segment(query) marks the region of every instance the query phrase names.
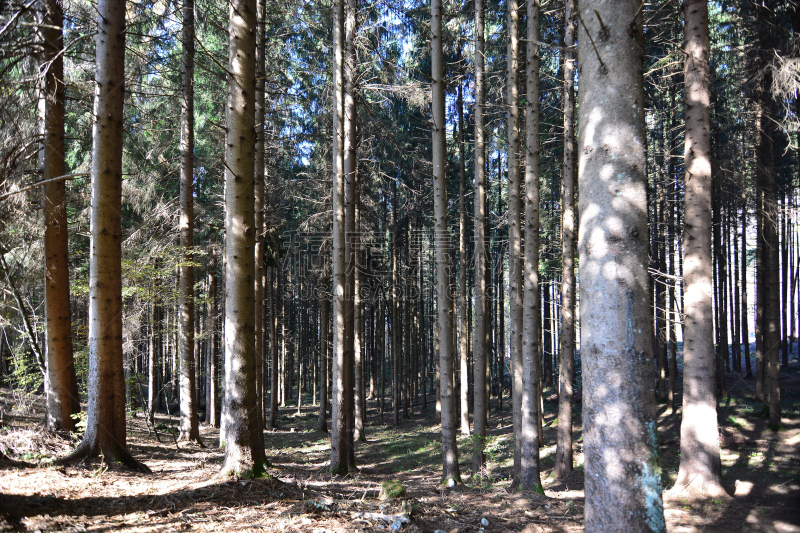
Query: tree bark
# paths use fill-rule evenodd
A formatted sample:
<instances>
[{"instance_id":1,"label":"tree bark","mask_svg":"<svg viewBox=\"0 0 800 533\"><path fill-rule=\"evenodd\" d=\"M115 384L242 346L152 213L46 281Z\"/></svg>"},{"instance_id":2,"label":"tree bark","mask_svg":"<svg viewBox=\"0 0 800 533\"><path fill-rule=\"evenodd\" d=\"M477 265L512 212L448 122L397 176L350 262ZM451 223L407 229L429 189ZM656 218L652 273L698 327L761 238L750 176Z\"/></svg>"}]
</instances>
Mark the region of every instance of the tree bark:
<instances>
[{"instance_id":1,"label":"tree bark","mask_svg":"<svg viewBox=\"0 0 800 533\"><path fill-rule=\"evenodd\" d=\"M466 183L464 134L463 105L463 90L460 80L457 87L457 101L458 123L456 142L458 143L459 163L459 298L458 305L459 309L458 336L459 367L460 383L460 427L462 435L469 435L469 411L468 344L466 258L466 202L465 195Z\"/></svg>"},{"instance_id":2,"label":"tree bark","mask_svg":"<svg viewBox=\"0 0 800 533\"><path fill-rule=\"evenodd\" d=\"M579 245L583 398L585 477L585 532L662 532L666 531L662 503L655 402L652 386L654 382L652 316L649 303L646 183L645 116L643 82L643 14L639 0L587 0L581 4L579 14L578 58L581 77L579 92Z\"/></svg>"}]
</instances>

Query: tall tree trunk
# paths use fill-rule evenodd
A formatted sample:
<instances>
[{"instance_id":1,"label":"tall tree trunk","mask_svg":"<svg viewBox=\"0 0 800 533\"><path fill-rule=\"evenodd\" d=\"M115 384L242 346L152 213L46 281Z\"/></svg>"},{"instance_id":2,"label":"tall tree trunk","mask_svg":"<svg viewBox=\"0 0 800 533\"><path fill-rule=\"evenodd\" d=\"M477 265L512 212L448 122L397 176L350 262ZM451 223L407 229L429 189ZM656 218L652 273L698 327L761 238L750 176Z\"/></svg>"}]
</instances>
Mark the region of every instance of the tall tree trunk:
<instances>
[{"instance_id":1,"label":"tall tree trunk","mask_svg":"<svg viewBox=\"0 0 800 533\"><path fill-rule=\"evenodd\" d=\"M91 177L91 225L89 297L89 389L87 425L83 440L66 461L102 454L107 460L115 460L140 471L149 472L148 468L134 459L126 447L125 385L123 375L121 247L122 238L121 217L125 35L126 6L124 0L99 0L97 7L96 80Z\"/></svg>"},{"instance_id":2,"label":"tall tree trunk","mask_svg":"<svg viewBox=\"0 0 800 533\"><path fill-rule=\"evenodd\" d=\"M260 446L263 450L263 430L265 425L264 408L264 366L266 337L264 329L264 257L265 253L264 228L266 153L265 147L266 143L265 62L266 55L265 38L266 16L266 0L258 0L255 67L256 73L255 100L255 121L256 135L255 154L254 207L255 240L254 255L254 332L256 377L256 404L255 415L258 426L257 430Z\"/></svg>"},{"instance_id":3,"label":"tall tree trunk","mask_svg":"<svg viewBox=\"0 0 800 533\"><path fill-rule=\"evenodd\" d=\"M279 374L280 346L278 337L279 327L279 319L278 314L280 306L278 300L280 291L279 276L279 270L277 266L272 266L271 277L270 312L271 324L271 354L270 377L270 402L269 425L271 429L277 428L277 416L279 400Z\"/></svg>"},{"instance_id":4,"label":"tall tree trunk","mask_svg":"<svg viewBox=\"0 0 800 533\"><path fill-rule=\"evenodd\" d=\"M462 435L469 435L469 418L468 397L469 393L468 364L467 282L466 277L466 201L465 197L466 183L464 133L463 104L463 90L460 80L457 87L457 103L458 121L457 138L459 158L459 291L458 312L459 318L458 345L460 372L460 427Z\"/></svg>"},{"instance_id":5,"label":"tall tree trunk","mask_svg":"<svg viewBox=\"0 0 800 533\"><path fill-rule=\"evenodd\" d=\"M518 28L519 8L517 0L508 0L507 16L508 43L507 48L507 108L508 152L507 156L508 174L508 217L509 267L509 292L510 334L509 343L512 377L512 399L514 438L513 478L515 483L520 481L521 421L521 408L523 385L523 364L522 343L523 309L521 221L519 154L520 150L519 127L519 45Z\"/></svg>"},{"instance_id":6,"label":"tall tree trunk","mask_svg":"<svg viewBox=\"0 0 800 533\"><path fill-rule=\"evenodd\" d=\"M46 425L48 429L74 431L74 422L71 415L80 411L80 407L72 346L69 278L67 216L65 200L66 190L65 181L60 180L43 186L43 206L45 226L44 240L45 258L45 305L47 346L46 413ZM39 155L40 180L47 180L65 175L64 148L64 100L65 94L63 56L63 9L58 0L41 0L36 12L40 22L39 29L42 49L40 53L39 124L41 137Z\"/></svg>"},{"instance_id":7,"label":"tall tree trunk","mask_svg":"<svg viewBox=\"0 0 800 533\"><path fill-rule=\"evenodd\" d=\"M255 274L253 252L255 246L254 215L255 143L255 104L256 0L233 0L230 5L226 130L225 179L225 238L227 261L225 289L225 396L223 414L225 421L225 456L221 471L226 474L244 476L260 475L264 468L265 457L258 434L260 430L254 405L256 401L256 356L252 340L255 336L253 291Z\"/></svg>"},{"instance_id":8,"label":"tall tree trunk","mask_svg":"<svg viewBox=\"0 0 800 533\"><path fill-rule=\"evenodd\" d=\"M398 331L399 327L398 295L398 242L399 236L397 222L397 180L392 180L391 185L392 204L391 227L391 308L391 321L390 325L392 366L392 394L393 426L400 426L400 382L400 364Z\"/></svg>"},{"instance_id":9,"label":"tall tree trunk","mask_svg":"<svg viewBox=\"0 0 800 533\"><path fill-rule=\"evenodd\" d=\"M434 204L435 254L437 288L437 309L439 329L439 393L441 404L441 422L443 465L443 481L446 486L452 486L461 482L459 470L454 402L453 379L454 352L453 347L453 316L448 273L450 251L447 209L447 187L445 138L446 132L444 86L443 74L444 70L442 31L442 0L431 0L431 90L433 123L432 128L432 149Z\"/></svg>"},{"instance_id":10,"label":"tall tree trunk","mask_svg":"<svg viewBox=\"0 0 800 533\"><path fill-rule=\"evenodd\" d=\"M154 416L155 409L161 406L161 396L159 392L161 385L161 379L160 364L161 366L160 341L161 333L160 312L158 304L160 284L159 275L159 269L160 263L158 258L154 258L153 263L151 313L150 318L150 332L148 362L148 418L152 426L155 423Z\"/></svg>"},{"instance_id":11,"label":"tall tree trunk","mask_svg":"<svg viewBox=\"0 0 800 533\"><path fill-rule=\"evenodd\" d=\"M488 401L484 393L485 365L487 349L485 338L487 327L486 311L487 307L486 290L487 283L486 270L485 224L486 220L486 192L485 101L485 60L484 56L485 44L485 16L483 0L475 0L475 49L474 62L475 66L474 151L474 271L474 296L475 300L473 345L474 399L474 433L472 467L474 472L479 473L485 464L484 444L487 428Z\"/></svg>"},{"instance_id":12,"label":"tall tree trunk","mask_svg":"<svg viewBox=\"0 0 800 533\"><path fill-rule=\"evenodd\" d=\"M344 105L343 77L344 35L344 0L333 0L333 92L332 195L332 211L333 215L332 236L333 293L332 396L331 471L334 475L346 475L348 471L345 414L345 385L346 381L345 342L345 194L343 167Z\"/></svg>"},{"instance_id":13,"label":"tall tree trunk","mask_svg":"<svg viewBox=\"0 0 800 533\"><path fill-rule=\"evenodd\" d=\"M585 464L585 532L665 532L655 411L652 324L648 293L648 239L646 193L646 141L643 79L643 14L639 0L586 0L581 6L578 55L581 78L579 92L579 162L581 349L583 380L583 429Z\"/></svg>"},{"instance_id":14,"label":"tall tree trunk","mask_svg":"<svg viewBox=\"0 0 800 533\"><path fill-rule=\"evenodd\" d=\"M575 0L565 0L564 63L564 91L563 95L564 115L564 153L561 192L562 214L561 220L562 232L562 276L561 289L562 297L560 335L560 345L557 442L554 470L554 477L559 478L566 477L573 469L572 415L574 398L575 308L575 275L574 266L575 244L575 215L574 217L576 168L575 161L575 140L574 123L575 101L574 81L575 73Z\"/></svg>"},{"instance_id":15,"label":"tall tree trunk","mask_svg":"<svg viewBox=\"0 0 800 533\"><path fill-rule=\"evenodd\" d=\"M712 183L710 123L710 93L708 11L706 0L689 0L684 4L685 24L685 110L686 124L685 159L686 163L685 224L684 235L685 257L684 278L686 285L685 295L684 380L683 413L681 425L681 458L677 486L703 495L716 496L725 494L721 481L721 468L714 380L714 350L710 319L712 311L713 300L711 292L712 258L711 236L708 230L712 220L711 205Z\"/></svg>"},{"instance_id":16,"label":"tall tree trunk","mask_svg":"<svg viewBox=\"0 0 800 533\"><path fill-rule=\"evenodd\" d=\"M527 0L527 40L526 79L527 85L526 114L525 204L524 291L522 334L522 366L520 460L519 476L515 478L515 485L521 489L542 492L539 458L540 425L539 420L540 389L542 385L540 349L541 345L540 322L541 304L539 285L539 184L540 174L539 105L539 74L540 6L538 0Z\"/></svg>"},{"instance_id":17,"label":"tall tree trunk","mask_svg":"<svg viewBox=\"0 0 800 533\"><path fill-rule=\"evenodd\" d=\"M198 421L195 375L196 355L194 349L194 288L193 247L194 231L193 216L194 108L193 102L194 92L194 0L183 0L182 12L183 22L182 44L183 48L182 59L181 127L180 144L181 157L180 172L180 242L183 256L179 271L180 279L180 429L179 440L200 442Z\"/></svg>"}]
</instances>

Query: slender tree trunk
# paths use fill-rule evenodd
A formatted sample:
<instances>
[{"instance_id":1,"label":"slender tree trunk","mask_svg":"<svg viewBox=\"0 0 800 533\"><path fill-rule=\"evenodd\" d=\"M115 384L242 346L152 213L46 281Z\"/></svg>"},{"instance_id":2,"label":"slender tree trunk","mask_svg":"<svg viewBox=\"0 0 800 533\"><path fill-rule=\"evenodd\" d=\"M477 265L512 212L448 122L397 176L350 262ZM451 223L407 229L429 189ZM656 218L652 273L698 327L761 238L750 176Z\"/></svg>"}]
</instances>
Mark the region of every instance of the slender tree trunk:
<instances>
[{"instance_id":1,"label":"slender tree trunk","mask_svg":"<svg viewBox=\"0 0 800 533\"><path fill-rule=\"evenodd\" d=\"M520 458L520 469L514 484L521 489L542 492L539 458L539 441L540 437L539 410L542 381L540 324L541 306L539 283L539 207L540 151L539 128L539 73L540 7L538 0L527 0L527 43L526 76L527 85L526 114L525 206L524 296L522 331L522 366Z\"/></svg>"},{"instance_id":2,"label":"slender tree trunk","mask_svg":"<svg viewBox=\"0 0 800 533\"><path fill-rule=\"evenodd\" d=\"M344 0L334 0L333 7L333 134L332 153L333 161L332 210L333 214L332 239L333 290L332 398L331 471L334 475L346 475L348 471L345 414L345 385L346 381L345 348L345 210L343 162L344 108L343 74L344 38Z\"/></svg>"},{"instance_id":3,"label":"slender tree trunk","mask_svg":"<svg viewBox=\"0 0 800 533\"><path fill-rule=\"evenodd\" d=\"M579 159L581 348L582 365L585 474L585 532L662 532L666 531L662 504L655 403L652 387L654 381L652 323L648 292L648 232L647 228L645 122L643 79L643 14L639 0L619 0L612 3L599 0L587 0L581 4L578 55L581 76L579 94Z\"/></svg>"},{"instance_id":4,"label":"slender tree trunk","mask_svg":"<svg viewBox=\"0 0 800 533\"><path fill-rule=\"evenodd\" d=\"M91 224L89 298L89 388L87 425L83 440L66 461L102 454L107 461L114 460L141 471L149 472L148 468L134 459L126 448L125 386L123 375L121 245L122 240L121 215L125 34L125 2L121 0L100 0L97 5L96 81L91 176Z\"/></svg>"},{"instance_id":5,"label":"slender tree trunk","mask_svg":"<svg viewBox=\"0 0 800 533\"><path fill-rule=\"evenodd\" d=\"M508 217L509 267L509 289L510 335L509 342L512 377L512 400L514 435L514 455L513 478L516 484L520 481L521 441L521 408L523 384L523 364L522 343L523 309L521 222L519 155L520 150L519 127L519 43L518 30L519 8L517 0L508 0L507 16L508 43L507 48L507 89L508 173Z\"/></svg>"},{"instance_id":6,"label":"slender tree trunk","mask_svg":"<svg viewBox=\"0 0 800 533\"><path fill-rule=\"evenodd\" d=\"M180 240L183 256L179 271L180 279L180 421L180 431L179 440L200 442L199 434L195 377L196 355L194 349L194 280L193 257L194 219L193 208L194 116L194 0L183 0L182 12L183 20L182 44L183 48L182 63L181 130L180 201L181 205L180 226Z\"/></svg>"},{"instance_id":7,"label":"slender tree trunk","mask_svg":"<svg viewBox=\"0 0 800 533\"><path fill-rule=\"evenodd\" d=\"M742 204L741 225L742 229L741 244L742 248L741 259L741 289L742 297L741 327L744 346L745 370L745 376L748 380L752 378L751 360L748 316L749 318L748 305L747 280L747 204L745 191L742 192Z\"/></svg>"},{"instance_id":8,"label":"slender tree trunk","mask_svg":"<svg viewBox=\"0 0 800 533\"><path fill-rule=\"evenodd\" d=\"M74 431L74 422L71 415L80 411L80 407L72 346L68 255L67 214L65 200L66 190L65 181L59 180L42 186L45 229L44 237L45 267L45 305L47 346L46 413L46 425L49 429ZM40 60L39 115L40 136L39 165L41 181L65 175L64 150L64 100L65 94L63 56L63 9L58 0L40 0L37 11L41 44Z\"/></svg>"},{"instance_id":9,"label":"slender tree trunk","mask_svg":"<svg viewBox=\"0 0 800 533\"><path fill-rule=\"evenodd\" d=\"M684 246L685 250L684 278L686 285L685 295L684 380L683 413L681 425L681 455L679 475L675 486L709 496L725 495L721 482L721 468L716 403L714 391L714 352L710 319L713 302L711 291L712 263L711 235L708 231L712 221L711 205L712 183L710 123L710 93L708 11L706 0L689 0L684 4L685 24L685 95L686 138L685 145L686 177Z\"/></svg>"},{"instance_id":10,"label":"slender tree trunk","mask_svg":"<svg viewBox=\"0 0 800 533\"><path fill-rule=\"evenodd\" d=\"M150 330L148 372L148 418L152 426L155 422L154 417L155 408L160 407L160 400L161 396L159 392L161 383L160 366L161 363L159 349L161 330L161 325L159 319L160 313L158 303L160 286L159 275L159 269L160 263L158 259L154 257L153 262L151 314L150 319Z\"/></svg>"},{"instance_id":11,"label":"slender tree trunk","mask_svg":"<svg viewBox=\"0 0 800 533\"><path fill-rule=\"evenodd\" d=\"M225 289L225 398L223 412L225 420L225 456L221 471L225 474L243 476L254 476L263 473L265 458L260 442L257 412L253 408L256 402L256 355L252 341L255 337L253 289L255 277L253 251L255 246L254 215L255 133L255 104L256 0L233 0L230 4L227 111L226 115L227 141L225 155L226 170L225 183L225 238L227 262Z\"/></svg>"},{"instance_id":12,"label":"slender tree trunk","mask_svg":"<svg viewBox=\"0 0 800 533\"><path fill-rule=\"evenodd\" d=\"M326 274L321 280L322 292L322 297L320 315L320 344L321 348L320 359L319 385L320 399L318 422L318 431L328 433L327 417L328 399L328 373L329 345L329 300L327 294L329 287L329 280Z\"/></svg>"},{"instance_id":13,"label":"slender tree trunk","mask_svg":"<svg viewBox=\"0 0 800 533\"><path fill-rule=\"evenodd\" d=\"M565 0L564 63L564 90L563 94L564 116L564 154L561 192L562 214L561 220L562 232L562 281L561 285L562 303L561 309L559 374L557 444L554 471L555 478L566 477L573 469L573 461L572 416L574 397L575 309L575 274L574 267L575 245L575 217L574 213L576 168L575 161L575 140L574 123L575 101L574 81L575 73L575 54L572 48L575 44L575 0Z\"/></svg>"},{"instance_id":14,"label":"slender tree trunk","mask_svg":"<svg viewBox=\"0 0 800 533\"><path fill-rule=\"evenodd\" d=\"M449 229L447 221L447 190L445 137L446 133L444 88L443 74L444 70L442 31L442 0L431 0L431 66L432 128L432 149L434 204L435 254L437 288L437 309L439 329L439 393L441 404L441 422L443 465L443 481L446 486L452 486L461 482L459 468L456 438L456 427L453 384L453 364L454 360L452 300L449 289Z\"/></svg>"},{"instance_id":15,"label":"slender tree trunk","mask_svg":"<svg viewBox=\"0 0 800 533\"><path fill-rule=\"evenodd\" d=\"M265 47L266 0L257 0L257 21L255 65L256 73L255 100L255 123L256 133L255 156L254 203L255 244L254 251L254 330L256 378L256 405L255 414L258 426L259 447L264 448L263 431L265 425L264 414L264 361L265 357L264 304L264 256L265 252L264 229L266 154L265 148L266 142L265 65L266 54Z\"/></svg>"},{"instance_id":16,"label":"slender tree trunk","mask_svg":"<svg viewBox=\"0 0 800 533\"><path fill-rule=\"evenodd\" d=\"M466 259L466 201L465 197L466 183L464 133L463 104L463 90L460 80L457 87L458 128L456 141L458 145L459 161L459 295L458 310L459 320L458 326L460 377L460 427L462 435L469 435L469 410L468 345L467 300Z\"/></svg>"},{"instance_id":17,"label":"slender tree trunk","mask_svg":"<svg viewBox=\"0 0 800 533\"><path fill-rule=\"evenodd\" d=\"M485 36L485 13L483 0L475 0L475 49L474 62L475 66L474 155L474 269L474 296L475 300L473 345L474 363L473 367L474 377L474 434L472 466L474 472L479 473L485 464L484 448L487 426L488 403L485 393L484 378L487 346L485 341L487 326L486 312L487 302L485 294L487 285L486 272L485 224L486 220L486 178L485 115Z\"/></svg>"},{"instance_id":18,"label":"slender tree trunk","mask_svg":"<svg viewBox=\"0 0 800 533\"><path fill-rule=\"evenodd\" d=\"M279 304L278 300L281 288L279 282L279 271L277 266L273 266L271 277L270 313L271 323L271 354L270 377L270 402L269 425L271 429L277 429L277 417L279 398L279 374L280 346L278 337L279 323L278 310L279 312Z\"/></svg>"},{"instance_id":19,"label":"slender tree trunk","mask_svg":"<svg viewBox=\"0 0 800 533\"><path fill-rule=\"evenodd\" d=\"M399 412L400 406L400 358L398 353L399 345L398 334L399 322L398 301L399 297L398 290L398 249L397 204L397 183L394 179L391 184L392 205L391 226L392 239L391 244L391 325L390 329L391 337L392 371L392 394L393 426L400 426L400 416Z\"/></svg>"},{"instance_id":20,"label":"slender tree trunk","mask_svg":"<svg viewBox=\"0 0 800 533\"><path fill-rule=\"evenodd\" d=\"M208 381L208 389L206 399L206 423L212 427L219 427L219 413L217 408L218 394L218 361L217 338L217 324L216 320L217 302L216 251L212 250L211 260L209 264L208 281L207 324L208 366L209 370Z\"/></svg>"}]
</instances>

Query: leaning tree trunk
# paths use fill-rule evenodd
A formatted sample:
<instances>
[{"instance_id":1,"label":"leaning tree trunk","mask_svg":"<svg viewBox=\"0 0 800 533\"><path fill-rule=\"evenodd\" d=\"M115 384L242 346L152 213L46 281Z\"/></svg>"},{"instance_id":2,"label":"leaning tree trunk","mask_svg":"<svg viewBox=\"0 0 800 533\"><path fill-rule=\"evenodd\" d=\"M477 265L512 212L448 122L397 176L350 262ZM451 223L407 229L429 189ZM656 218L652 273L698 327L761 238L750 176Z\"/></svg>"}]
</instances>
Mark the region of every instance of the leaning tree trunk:
<instances>
[{"instance_id":1,"label":"leaning tree trunk","mask_svg":"<svg viewBox=\"0 0 800 533\"><path fill-rule=\"evenodd\" d=\"M583 402L585 474L585 532L592 533L603 531L628 532L665 532L653 385L654 381L652 315L649 304L645 124L643 80L643 16L640 0L583 0L577 50L581 76L579 92L579 244Z\"/></svg>"},{"instance_id":2,"label":"leaning tree trunk","mask_svg":"<svg viewBox=\"0 0 800 533\"><path fill-rule=\"evenodd\" d=\"M446 133L444 88L443 72L444 68L442 33L442 0L431 0L431 88L433 124L432 129L432 150L434 202L435 255L437 288L437 307L439 330L439 359L443 469L443 481L447 487L461 482L458 459L453 378L454 363L452 302L449 287L449 230L447 220L447 195L445 137Z\"/></svg>"},{"instance_id":3,"label":"leaning tree trunk","mask_svg":"<svg viewBox=\"0 0 800 533\"><path fill-rule=\"evenodd\" d=\"M254 105L256 34L256 0L233 0L230 4L226 127L227 135L225 155L225 239L227 263L225 274L225 393L223 409L225 432L225 456L221 471L225 474L239 476L258 476L264 471L264 450L259 446L258 421L253 407L257 400L255 387L254 306L253 296L254 272L253 250L255 245L254 218L255 127Z\"/></svg>"},{"instance_id":4,"label":"leaning tree trunk","mask_svg":"<svg viewBox=\"0 0 800 533\"><path fill-rule=\"evenodd\" d=\"M575 52L573 48L575 44L575 0L565 0L564 63L564 94L563 98L564 112L564 141L563 170L561 191L562 213L562 280L561 284L562 302L561 310L559 375L557 444L554 471L554 476L559 479L569 474L573 469L572 415L574 394L575 310L575 284L574 261L575 247L574 190L576 170L575 161L574 119L575 104L574 83Z\"/></svg>"},{"instance_id":5,"label":"leaning tree trunk","mask_svg":"<svg viewBox=\"0 0 800 533\"><path fill-rule=\"evenodd\" d=\"M71 414L81 411L80 407L72 346L69 279L67 217L65 198L66 188L63 179L43 186L43 206L45 225L44 243L45 253L45 303L47 350L47 365L46 393L47 401L46 426L51 429L72 431L75 427ZM64 176L64 98L65 94L63 58L63 10L58 0L42 0L37 10L41 24L39 28L42 50L40 54L39 123L41 136L39 158L41 181Z\"/></svg>"},{"instance_id":6,"label":"leaning tree trunk","mask_svg":"<svg viewBox=\"0 0 800 533\"><path fill-rule=\"evenodd\" d=\"M180 276L180 429L179 440L200 441L198 422L195 375L196 355L194 349L194 272L192 262L193 235L194 231L193 195L194 109L193 101L194 91L194 0L183 0L183 36L181 114L180 150L181 154L180 175L180 240L183 257L179 270Z\"/></svg>"},{"instance_id":7,"label":"leaning tree trunk","mask_svg":"<svg viewBox=\"0 0 800 533\"><path fill-rule=\"evenodd\" d=\"M676 487L712 497L726 494L721 482L721 467L715 389L715 357L711 316L713 312L712 277L712 253L710 229L712 223L711 200L712 181L710 123L710 89L708 9L706 0L687 0L684 5L685 13L685 159L686 175L684 244L685 248L684 273L685 287L684 302L684 385L680 467Z\"/></svg>"},{"instance_id":8,"label":"leaning tree trunk","mask_svg":"<svg viewBox=\"0 0 800 533\"><path fill-rule=\"evenodd\" d=\"M91 225L89 297L89 389L87 425L83 440L66 461L102 454L106 460L114 460L141 471L149 472L148 468L134 459L126 448L126 412L122 341L121 215L125 34L125 20L126 8L124 0L100 0L97 6L96 82L91 175Z\"/></svg>"},{"instance_id":9,"label":"leaning tree trunk","mask_svg":"<svg viewBox=\"0 0 800 533\"><path fill-rule=\"evenodd\" d=\"M474 435L472 465L474 473L480 473L485 464L484 442L487 428L488 400L485 394L485 365L487 350L486 336L487 324L486 310L489 304L486 300L487 277L486 272L485 224L486 220L485 125L485 60L484 56L485 40L485 20L483 0L475 0L475 87L474 134L475 138L474 153L474 287L475 301L473 345L474 399L474 413L473 431Z\"/></svg>"}]
</instances>

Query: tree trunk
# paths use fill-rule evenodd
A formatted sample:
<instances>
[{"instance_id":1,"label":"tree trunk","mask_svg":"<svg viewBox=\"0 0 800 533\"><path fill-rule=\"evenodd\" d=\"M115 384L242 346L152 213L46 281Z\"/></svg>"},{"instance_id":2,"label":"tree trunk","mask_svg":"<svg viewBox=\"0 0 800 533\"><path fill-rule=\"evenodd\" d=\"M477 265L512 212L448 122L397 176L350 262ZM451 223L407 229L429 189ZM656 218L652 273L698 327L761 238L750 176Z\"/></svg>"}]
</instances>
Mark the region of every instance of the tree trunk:
<instances>
[{"instance_id":1,"label":"tree trunk","mask_svg":"<svg viewBox=\"0 0 800 533\"><path fill-rule=\"evenodd\" d=\"M486 272L485 224L486 220L486 167L485 126L485 60L484 56L485 44L485 13L483 0L475 0L475 49L474 62L475 66L474 155L474 269L474 297L475 301L473 345L474 399L474 433L472 467L475 473L480 473L486 463L484 450L487 427L488 400L485 396L485 365L487 348L486 341L487 322L486 317L487 301L485 296L487 283Z\"/></svg>"},{"instance_id":2,"label":"tree trunk","mask_svg":"<svg viewBox=\"0 0 800 533\"><path fill-rule=\"evenodd\" d=\"M225 474L239 476L257 476L263 472L265 459L258 433L260 429L254 407L256 400L256 355L252 340L255 334L253 289L255 277L253 251L255 245L254 214L255 142L255 100L256 8L256 0L233 0L230 5L226 130L227 134L225 157L225 238L227 261L225 289L225 397L223 413L225 420L225 456L221 471Z\"/></svg>"},{"instance_id":3,"label":"tree trunk","mask_svg":"<svg viewBox=\"0 0 800 533\"><path fill-rule=\"evenodd\" d=\"M665 532L655 410L652 325L648 284L648 244L646 184L645 116L643 82L643 14L639 0L619 0L612 3L599 0L587 0L581 4L581 24L578 39L578 57L581 76L579 94L579 161L581 342L585 470L585 532L594 533L601 531L630 532Z\"/></svg>"},{"instance_id":4,"label":"tree trunk","mask_svg":"<svg viewBox=\"0 0 800 533\"><path fill-rule=\"evenodd\" d=\"M329 281L326 274L321 280L322 292L322 297L320 315L320 344L321 348L320 359L319 385L320 399L318 422L318 431L328 433L327 417L328 399L328 369L329 347L328 336L329 338L329 300L327 294L329 287Z\"/></svg>"},{"instance_id":5,"label":"tree trunk","mask_svg":"<svg viewBox=\"0 0 800 533\"><path fill-rule=\"evenodd\" d=\"M690 0L685 3L685 94L686 137L685 146L686 177L684 246L685 250L684 280L686 284L685 295L684 381L683 414L681 425L681 458L677 487L713 497L725 494L721 481L721 468L714 380L714 350L710 319L713 302L711 291L712 264L710 227L712 219L711 206L711 182L710 95L708 10L706 0Z\"/></svg>"},{"instance_id":6,"label":"tree trunk","mask_svg":"<svg viewBox=\"0 0 800 533\"><path fill-rule=\"evenodd\" d=\"M521 220L519 154L520 149L519 130L519 63L518 59L519 47L518 28L519 8L517 0L509 0L507 14L508 43L507 48L507 89L508 173L508 217L509 267L509 324L510 334L509 343L512 377L512 401L514 436L514 445L513 478L516 484L520 481L521 421L521 408L523 384L523 366L522 343L523 311Z\"/></svg>"},{"instance_id":7,"label":"tree trunk","mask_svg":"<svg viewBox=\"0 0 800 533\"><path fill-rule=\"evenodd\" d=\"M458 119L457 138L459 158L459 294L458 311L459 319L458 326L460 378L460 427L462 435L469 435L469 414L468 343L466 257L466 201L465 197L466 181L465 159L463 107L463 90L460 80L457 87L457 105Z\"/></svg>"},{"instance_id":8,"label":"tree trunk","mask_svg":"<svg viewBox=\"0 0 800 533\"><path fill-rule=\"evenodd\" d=\"M439 329L439 357L442 447L443 461L443 483L449 487L461 482L459 470L454 402L453 379L454 352L453 347L453 318L448 269L450 256L449 231L447 220L447 189L445 137L446 133L444 88L443 74L444 70L442 31L442 0L431 0L431 61L432 135L432 149L434 204L435 254L437 288L437 309Z\"/></svg>"},{"instance_id":9,"label":"tree trunk","mask_svg":"<svg viewBox=\"0 0 800 533\"><path fill-rule=\"evenodd\" d=\"M180 429L179 441L200 441L198 423L195 375L196 355L194 349L194 289L193 248L194 228L193 201L194 107L193 103L194 89L194 27L194 0L183 0L182 70L181 118L180 150L181 154L180 175L180 241L183 257L179 268L180 282Z\"/></svg>"},{"instance_id":10,"label":"tree trunk","mask_svg":"<svg viewBox=\"0 0 800 533\"><path fill-rule=\"evenodd\" d=\"M66 190L65 181L61 180L43 185L45 276L45 305L47 346L46 413L46 425L49 429L74 431L74 422L71 415L80 411L80 407L72 346L69 278L67 216L65 200ZM36 12L41 25L39 29L42 49L40 53L39 122L41 138L39 156L40 180L47 180L65 175L64 150L64 100L65 94L63 56L63 10L58 0L41 0Z\"/></svg>"},{"instance_id":11,"label":"tree trunk","mask_svg":"<svg viewBox=\"0 0 800 533\"><path fill-rule=\"evenodd\" d=\"M123 376L121 246L122 239L121 214L125 38L125 2L121 0L100 0L97 6L96 82L91 175L91 225L89 297L89 389L87 425L83 440L66 461L102 454L107 461L114 460L141 471L149 472L148 468L134 459L126 448L125 384Z\"/></svg>"},{"instance_id":12,"label":"tree trunk","mask_svg":"<svg viewBox=\"0 0 800 533\"><path fill-rule=\"evenodd\" d=\"M526 111L525 203L524 290L522 333L522 366L520 460L520 471L514 482L520 489L542 492L539 458L539 441L540 437L539 410L542 366L540 356L541 339L540 328L539 250L539 184L540 174L539 105L539 73L540 59L538 42L540 38L540 6L538 0L527 0L527 42L526 75L527 88Z\"/></svg>"},{"instance_id":13,"label":"tree trunk","mask_svg":"<svg viewBox=\"0 0 800 533\"><path fill-rule=\"evenodd\" d=\"M348 473L345 417L345 386L346 380L345 347L345 208L343 163L344 109L343 72L344 38L344 0L333 0L333 89L332 202L333 223L332 229L333 300L332 389L331 474L344 476Z\"/></svg>"},{"instance_id":14,"label":"tree trunk","mask_svg":"<svg viewBox=\"0 0 800 533\"><path fill-rule=\"evenodd\" d=\"M208 280L207 324L208 346L208 388L206 398L206 423L212 427L219 427L219 415L217 407L218 395L218 363L216 314L217 310L217 293L216 260L216 250L213 249L209 265Z\"/></svg>"},{"instance_id":15,"label":"tree trunk","mask_svg":"<svg viewBox=\"0 0 800 533\"><path fill-rule=\"evenodd\" d=\"M574 191L576 171L575 160L574 119L575 104L574 83L575 53L571 49L575 44L575 0L565 0L565 21L564 46L566 50L564 60L564 91L563 95L564 115L564 154L561 192L562 214L562 279L561 286L562 302L561 309L558 408L557 444L554 469L554 477L559 478L566 477L573 469L572 415L574 398L575 306L575 275L574 266L575 244Z\"/></svg>"}]
</instances>

